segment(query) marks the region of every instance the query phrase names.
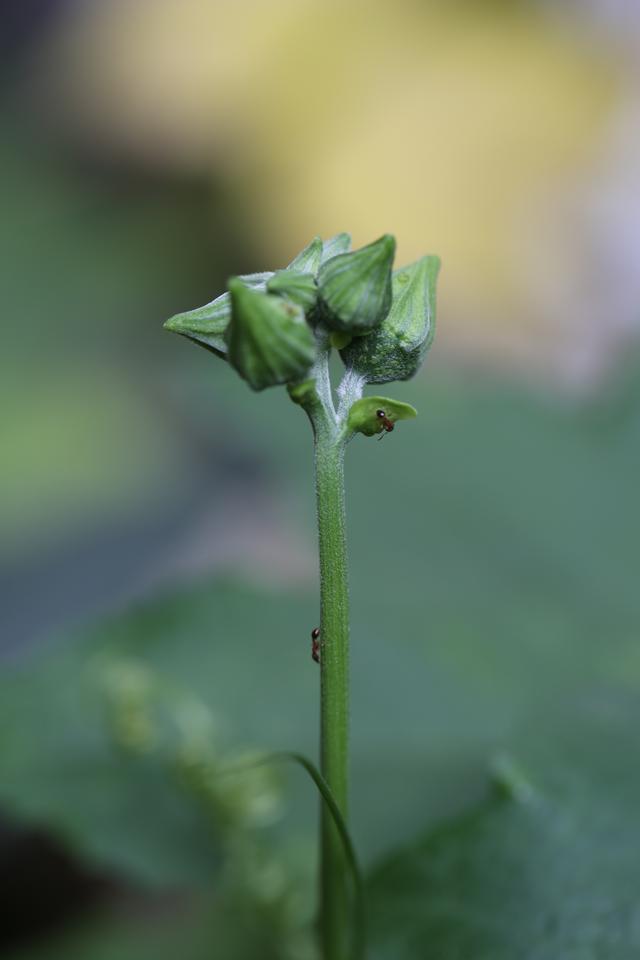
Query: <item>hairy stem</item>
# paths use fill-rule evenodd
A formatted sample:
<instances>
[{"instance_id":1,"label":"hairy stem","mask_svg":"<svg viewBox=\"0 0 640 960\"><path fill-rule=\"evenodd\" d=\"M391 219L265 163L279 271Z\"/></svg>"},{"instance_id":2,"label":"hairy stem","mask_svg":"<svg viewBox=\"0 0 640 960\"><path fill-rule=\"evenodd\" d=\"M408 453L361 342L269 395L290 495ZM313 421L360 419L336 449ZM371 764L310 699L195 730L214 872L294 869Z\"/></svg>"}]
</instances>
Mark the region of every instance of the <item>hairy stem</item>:
<instances>
[{"instance_id":1,"label":"hairy stem","mask_svg":"<svg viewBox=\"0 0 640 960\"><path fill-rule=\"evenodd\" d=\"M343 817L347 818L348 798L349 659L348 648L349 631L344 487L344 439L333 429L319 429L316 434L315 459L321 590L321 726L320 736L321 771L332 792ZM345 960L348 899L346 884L346 867L343 846L330 813L323 804L321 831L321 925L324 960Z\"/></svg>"},{"instance_id":2,"label":"hairy stem","mask_svg":"<svg viewBox=\"0 0 640 960\"><path fill-rule=\"evenodd\" d=\"M320 757L321 772L345 821L347 817L348 787L349 668L348 645L349 632L344 483L344 452L347 435L344 416L338 416L334 407L329 374L330 349L327 335L318 335L318 359L311 372L317 393L305 404L313 426L315 442L315 467L320 569L320 656L321 690ZM321 813L320 890L320 924L323 960L346 960L348 915L347 867L342 842L329 809L323 803Z\"/></svg>"}]
</instances>

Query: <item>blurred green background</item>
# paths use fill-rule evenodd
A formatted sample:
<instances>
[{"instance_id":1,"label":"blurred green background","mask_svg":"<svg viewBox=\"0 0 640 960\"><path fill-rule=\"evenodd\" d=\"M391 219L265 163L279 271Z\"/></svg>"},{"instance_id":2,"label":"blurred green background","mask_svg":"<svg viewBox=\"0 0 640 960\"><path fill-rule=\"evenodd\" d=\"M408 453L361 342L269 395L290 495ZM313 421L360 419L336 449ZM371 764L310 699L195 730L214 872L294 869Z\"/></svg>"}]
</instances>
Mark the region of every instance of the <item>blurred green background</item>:
<instances>
[{"instance_id":1,"label":"blurred green background","mask_svg":"<svg viewBox=\"0 0 640 960\"><path fill-rule=\"evenodd\" d=\"M0 145L3 343L0 353L0 666L0 955L16 960L238 957L310 958L317 800L301 774L264 770L226 779L215 774L231 760L264 747L316 751L317 673L309 654L309 631L318 621L311 441L307 422L281 389L254 395L223 362L160 329L166 317L214 298L230 274L282 267L315 235L351 230L356 247L389 230L397 235L399 265L427 252L442 255L438 333L424 373L388 393L418 406L420 416L380 445L358 437L348 451L348 483L353 632L353 831L367 866L429 826L475 805L497 757L512 756L551 791L632 810L639 795L632 744L618 770L611 758L640 718L637 477L640 464L640 147L640 11L624 1L278 0L16 0L1 7Z\"/></svg>"}]
</instances>

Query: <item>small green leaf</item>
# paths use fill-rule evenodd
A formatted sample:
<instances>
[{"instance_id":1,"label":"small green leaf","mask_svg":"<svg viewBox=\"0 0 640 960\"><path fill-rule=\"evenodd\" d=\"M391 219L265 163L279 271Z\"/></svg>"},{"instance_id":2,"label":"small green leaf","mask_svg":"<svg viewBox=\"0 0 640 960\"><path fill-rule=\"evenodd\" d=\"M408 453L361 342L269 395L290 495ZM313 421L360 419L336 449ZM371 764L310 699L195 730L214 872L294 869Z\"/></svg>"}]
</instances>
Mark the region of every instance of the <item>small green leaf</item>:
<instances>
[{"instance_id":1,"label":"small green leaf","mask_svg":"<svg viewBox=\"0 0 640 960\"><path fill-rule=\"evenodd\" d=\"M324 263L336 256L349 252L351 245L351 235L347 233L339 233L323 243L322 250L321 263Z\"/></svg>"},{"instance_id":2,"label":"small green leaf","mask_svg":"<svg viewBox=\"0 0 640 960\"><path fill-rule=\"evenodd\" d=\"M304 273L310 273L315 276L319 268L322 261L323 244L320 237L316 236L291 262L286 269Z\"/></svg>"},{"instance_id":3,"label":"small green leaf","mask_svg":"<svg viewBox=\"0 0 640 960\"><path fill-rule=\"evenodd\" d=\"M315 306L317 298L317 287L312 273L303 273L290 269L276 272L267 284L268 292L285 297L302 308L308 315Z\"/></svg>"},{"instance_id":4,"label":"small green leaf","mask_svg":"<svg viewBox=\"0 0 640 960\"><path fill-rule=\"evenodd\" d=\"M231 318L231 300L229 292L225 292L204 306L174 315L163 324L164 328L189 338L220 356L226 359L227 347L224 335ZM272 271L240 276L243 283L255 290L265 290L267 282L273 275Z\"/></svg>"},{"instance_id":5,"label":"small green leaf","mask_svg":"<svg viewBox=\"0 0 640 960\"><path fill-rule=\"evenodd\" d=\"M417 411L409 404L378 396L372 396L360 399L353 404L349 412L348 425L351 431L361 433L368 437L377 434L390 427L385 425L385 420L393 426L399 420L411 419L417 416Z\"/></svg>"},{"instance_id":6,"label":"small green leaf","mask_svg":"<svg viewBox=\"0 0 640 960\"><path fill-rule=\"evenodd\" d=\"M364 886L361 870L350 833L339 806L327 782L315 765L302 754L294 753L285 753L280 755L284 759L289 759L298 764L307 772L317 788L333 820L342 844L353 887L354 905L354 921L352 951L353 960L362 960L365 955L366 927Z\"/></svg>"},{"instance_id":7,"label":"small green leaf","mask_svg":"<svg viewBox=\"0 0 640 960\"><path fill-rule=\"evenodd\" d=\"M432 342L435 329L435 305L436 283L441 260L435 256L426 256L409 266L394 272L392 283L392 303L388 314L378 326L367 336L354 339L341 353L344 362L366 378L367 382L378 383L411 379L419 369Z\"/></svg>"},{"instance_id":8,"label":"small green leaf","mask_svg":"<svg viewBox=\"0 0 640 960\"><path fill-rule=\"evenodd\" d=\"M229 767L220 771L221 778L236 773L254 769L264 765L269 765L283 761L296 763L307 773L317 789L333 821L341 842L351 882L353 895L353 913L352 956L354 960L363 960L365 951L366 927L364 885L363 876L350 832L339 806L329 785L315 764L304 755L297 752L284 751L265 754Z\"/></svg>"},{"instance_id":9,"label":"small green leaf","mask_svg":"<svg viewBox=\"0 0 640 960\"><path fill-rule=\"evenodd\" d=\"M392 295L391 271L395 249L395 239L387 233L373 243L352 252L335 256L322 265L318 274L319 296L322 320L329 328L355 334L367 333L380 323L389 311Z\"/></svg>"},{"instance_id":10,"label":"small green leaf","mask_svg":"<svg viewBox=\"0 0 640 960\"><path fill-rule=\"evenodd\" d=\"M315 357L315 339L300 307L280 297L251 289L239 277L229 281L232 306L232 317L225 334L229 362L254 390L261 390L267 387L301 379L313 364Z\"/></svg>"}]
</instances>

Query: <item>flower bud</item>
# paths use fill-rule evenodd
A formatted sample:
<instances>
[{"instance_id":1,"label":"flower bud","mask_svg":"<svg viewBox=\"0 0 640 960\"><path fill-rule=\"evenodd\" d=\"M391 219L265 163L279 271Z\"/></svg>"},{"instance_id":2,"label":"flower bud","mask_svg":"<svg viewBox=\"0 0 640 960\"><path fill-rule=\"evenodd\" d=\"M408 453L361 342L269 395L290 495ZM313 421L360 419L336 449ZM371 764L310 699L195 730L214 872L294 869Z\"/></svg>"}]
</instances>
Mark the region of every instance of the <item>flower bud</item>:
<instances>
[{"instance_id":1,"label":"flower bud","mask_svg":"<svg viewBox=\"0 0 640 960\"><path fill-rule=\"evenodd\" d=\"M320 266L322 258L323 244L320 237L316 236L294 259L288 266L286 270L291 270L303 273L310 273L315 277Z\"/></svg>"},{"instance_id":2,"label":"flower bud","mask_svg":"<svg viewBox=\"0 0 640 960\"><path fill-rule=\"evenodd\" d=\"M321 263L325 263L328 260L338 255L349 252L351 248L351 236L347 233L339 233L326 241L322 244Z\"/></svg>"},{"instance_id":3,"label":"flower bud","mask_svg":"<svg viewBox=\"0 0 640 960\"><path fill-rule=\"evenodd\" d=\"M227 347L224 335L231 318L231 298L229 293L225 292L206 305L193 310L177 314L165 321L164 328L187 337L226 359ZM267 272L241 276L239 279L248 287L258 290L264 290L272 272Z\"/></svg>"},{"instance_id":4,"label":"flower bud","mask_svg":"<svg viewBox=\"0 0 640 960\"><path fill-rule=\"evenodd\" d=\"M348 425L350 430L369 436L380 434L385 430L390 431L398 420L410 419L417 417L417 411L411 405L385 397L375 396L367 396L353 403L348 414Z\"/></svg>"},{"instance_id":5,"label":"flower bud","mask_svg":"<svg viewBox=\"0 0 640 960\"><path fill-rule=\"evenodd\" d=\"M344 362L372 383L411 379L418 370L431 344L435 330L435 303L436 281L441 261L435 256L426 256L411 265L393 273L391 309L381 323L367 336L355 338L340 352Z\"/></svg>"},{"instance_id":6,"label":"flower bud","mask_svg":"<svg viewBox=\"0 0 640 960\"><path fill-rule=\"evenodd\" d=\"M318 275L319 299L322 320L330 329L341 330L355 335L367 333L377 326L386 315L391 305L391 270L395 249L395 239L390 235L384 235L378 240L356 251L340 254L326 261L320 268Z\"/></svg>"},{"instance_id":7,"label":"flower bud","mask_svg":"<svg viewBox=\"0 0 640 960\"><path fill-rule=\"evenodd\" d=\"M261 390L269 386L301 379L308 371L315 359L316 350L314 336L306 322L302 308L283 298L251 289L239 278L233 278L228 284L232 308L231 320L225 333L229 362L254 390Z\"/></svg>"},{"instance_id":8,"label":"flower bud","mask_svg":"<svg viewBox=\"0 0 640 960\"><path fill-rule=\"evenodd\" d=\"M309 273L302 273L291 269L287 269L276 272L267 284L268 292L285 297L302 308L308 315L316 305L317 295L317 287L313 275Z\"/></svg>"}]
</instances>

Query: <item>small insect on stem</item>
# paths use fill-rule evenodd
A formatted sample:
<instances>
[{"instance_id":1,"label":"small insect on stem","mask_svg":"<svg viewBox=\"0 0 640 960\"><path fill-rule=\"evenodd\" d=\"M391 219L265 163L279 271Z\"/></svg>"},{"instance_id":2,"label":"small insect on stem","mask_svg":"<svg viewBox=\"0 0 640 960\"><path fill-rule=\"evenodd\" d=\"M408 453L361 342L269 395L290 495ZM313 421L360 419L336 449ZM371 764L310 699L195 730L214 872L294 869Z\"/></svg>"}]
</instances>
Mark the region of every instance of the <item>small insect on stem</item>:
<instances>
[{"instance_id":1,"label":"small insect on stem","mask_svg":"<svg viewBox=\"0 0 640 960\"><path fill-rule=\"evenodd\" d=\"M314 662L320 663L320 644L319 640L320 634L320 628L317 627L312 630L311 634L312 644L312 648L311 655Z\"/></svg>"},{"instance_id":2,"label":"small insect on stem","mask_svg":"<svg viewBox=\"0 0 640 960\"><path fill-rule=\"evenodd\" d=\"M387 417L386 412L382 409L376 409L376 416L382 421L382 425L383 431L378 439L380 440L384 437L385 433L391 433L394 429L394 423Z\"/></svg>"}]
</instances>

